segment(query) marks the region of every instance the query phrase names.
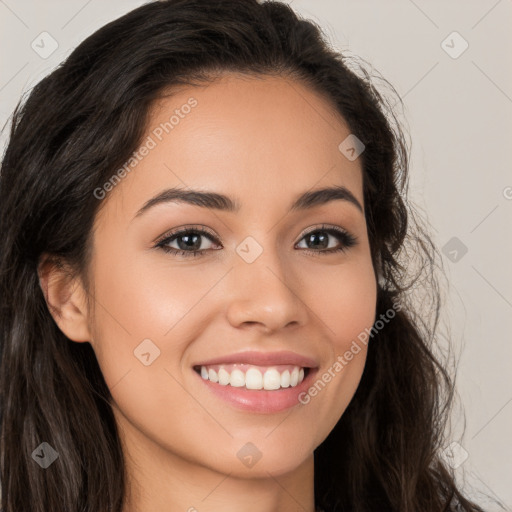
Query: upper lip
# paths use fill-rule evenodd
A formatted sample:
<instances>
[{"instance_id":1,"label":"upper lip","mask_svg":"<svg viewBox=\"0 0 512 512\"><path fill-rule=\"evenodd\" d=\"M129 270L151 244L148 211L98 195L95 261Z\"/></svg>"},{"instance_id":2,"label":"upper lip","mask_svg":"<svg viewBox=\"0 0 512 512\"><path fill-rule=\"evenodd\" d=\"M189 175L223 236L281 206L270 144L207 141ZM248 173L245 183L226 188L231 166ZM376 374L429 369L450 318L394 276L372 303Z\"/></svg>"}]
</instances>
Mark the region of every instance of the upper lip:
<instances>
[{"instance_id":1,"label":"upper lip","mask_svg":"<svg viewBox=\"0 0 512 512\"><path fill-rule=\"evenodd\" d=\"M204 366L222 364L233 364L238 363L259 366L288 365L293 365L308 368L316 368L318 363L313 359L290 351L268 352L246 351L217 357L212 359L196 363L192 366Z\"/></svg>"}]
</instances>

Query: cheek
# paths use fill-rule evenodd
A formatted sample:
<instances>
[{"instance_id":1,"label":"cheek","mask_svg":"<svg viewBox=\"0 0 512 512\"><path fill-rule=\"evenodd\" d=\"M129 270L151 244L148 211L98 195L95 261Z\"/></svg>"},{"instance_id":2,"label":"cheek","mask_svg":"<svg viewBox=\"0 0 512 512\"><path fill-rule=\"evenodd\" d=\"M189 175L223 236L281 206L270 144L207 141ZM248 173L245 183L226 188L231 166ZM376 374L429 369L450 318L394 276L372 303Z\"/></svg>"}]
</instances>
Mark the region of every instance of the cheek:
<instances>
[{"instance_id":1,"label":"cheek","mask_svg":"<svg viewBox=\"0 0 512 512\"><path fill-rule=\"evenodd\" d=\"M226 268L218 266L207 272L196 265L170 263L165 257L153 258L136 257L121 259L113 251L97 260L94 267L96 308L94 332L97 339L94 348L101 370L115 400L125 412L131 411L134 417L152 417L161 404L166 402L184 411L193 404L187 400L179 383L183 380L182 369L190 342L198 337L211 320L216 304L208 300L208 293L226 272ZM197 410L190 415L197 415Z\"/></svg>"},{"instance_id":2,"label":"cheek","mask_svg":"<svg viewBox=\"0 0 512 512\"><path fill-rule=\"evenodd\" d=\"M187 347L191 333L195 331L199 315L205 315L201 307L194 307L210 287L198 271L189 271L189 274L157 264L145 267L133 261L124 261L114 266L114 257L98 261L95 270L95 292L96 302L95 331L97 339L94 349L102 372L113 399L114 410L121 428L132 433L137 432L161 445L182 453L183 458L195 456L199 462L200 457L183 442L184 433L188 432L193 441L197 434L191 425L204 425L206 430L219 435L218 425L205 411L183 388L184 377L179 366Z\"/></svg>"},{"instance_id":3,"label":"cheek","mask_svg":"<svg viewBox=\"0 0 512 512\"><path fill-rule=\"evenodd\" d=\"M108 337L106 330L124 338L129 337L132 343L148 338L160 339L171 334L172 329L193 310L199 301L215 283L217 274L222 275L220 271L209 279L207 275L197 267L193 268L175 264L171 266L165 258L150 258L143 256L117 261L112 253L96 263L95 269L96 299L100 305L97 320L104 332L103 338Z\"/></svg>"},{"instance_id":4,"label":"cheek","mask_svg":"<svg viewBox=\"0 0 512 512\"><path fill-rule=\"evenodd\" d=\"M353 396L359 384L365 366L368 343L371 339L368 334L375 321L377 290L377 285L370 260L361 258L346 265L341 265L318 272L306 282L305 289L317 290L309 296L309 305L318 317L330 356L316 376L312 385L302 399L304 404L310 404L315 416L326 418L324 434L332 429L343 413Z\"/></svg>"},{"instance_id":5,"label":"cheek","mask_svg":"<svg viewBox=\"0 0 512 512\"><path fill-rule=\"evenodd\" d=\"M323 323L323 330L329 338L332 347L337 353L344 352L354 339L367 328L371 327L375 319L377 292L377 285L370 258L354 258L353 260L336 266L322 268L305 279L304 289L308 305Z\"/></svg>"}]
</instances>

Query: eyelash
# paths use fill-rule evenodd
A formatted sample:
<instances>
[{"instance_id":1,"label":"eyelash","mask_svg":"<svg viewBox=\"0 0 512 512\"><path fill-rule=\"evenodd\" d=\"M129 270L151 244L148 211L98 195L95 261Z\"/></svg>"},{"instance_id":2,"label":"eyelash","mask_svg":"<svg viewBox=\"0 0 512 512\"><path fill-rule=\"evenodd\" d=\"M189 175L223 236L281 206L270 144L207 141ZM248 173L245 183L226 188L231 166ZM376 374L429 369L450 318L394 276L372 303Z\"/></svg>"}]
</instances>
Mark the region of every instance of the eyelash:
<instances>
[{"instance_id":1,"label":"eyelash","mask_svg":"<svg viewBox=\"0 0 512 512\"><path fill-rule=\"evenodd\" d=\"M177 231L168 233L155 244L155 248L160 248L166 252L176 256L193 257L212 249L205 249L194 251L187 251L168 247L167 245L176 239L183 235L190 234L202 235L210 239L211 242L217 243L216 238L208 231L201 227L190 227ZM343 252L356 245L358 238L343 229L338 227L323 225L301 235L300 243L305 237L314 233L323 232L327 233L336 237L341 241L341 247L317 251L310 249L302 249L307 253L316 256L320 254L329 254Z\"/></svg>"}]
</instances>

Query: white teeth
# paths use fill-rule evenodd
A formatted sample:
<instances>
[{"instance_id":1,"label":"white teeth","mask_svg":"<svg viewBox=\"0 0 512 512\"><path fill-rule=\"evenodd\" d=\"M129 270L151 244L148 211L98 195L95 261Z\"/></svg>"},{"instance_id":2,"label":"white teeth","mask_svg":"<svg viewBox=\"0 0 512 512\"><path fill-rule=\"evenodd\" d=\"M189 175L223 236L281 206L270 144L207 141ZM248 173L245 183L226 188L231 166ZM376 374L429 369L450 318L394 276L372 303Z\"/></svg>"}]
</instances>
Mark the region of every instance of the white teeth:
<instances>
[{"instance_id":1,"label":"white teeth","mask_svg":"<svg viewBox=\"0 0 512 512\"><path fill-rule=\"evenodd\" d=\"M285 370L281 375L280 379L281 379L280 385L282 386L280 387L286 388L290 386L290 374L289 370Z\"/></svg>"},{"instance_id":2,"label":"white teeth","mask_svg":"<svg viewBox=\"0 0 512 512\"><path fill-rule=\"evenodd\" d=\"M263 377L261 373L258 369L252 368L246 371L245 378L245 385L247 389L263 389Z\"/></svg>"},{"instance_id":3,"label":"white teeth","mask_svg":"<svg viewBox=\"0 0 512 512\"><path fill-rule=\"evenodd\" d=\"M293 387L297 385L299 377L299 372L298 368L294 368L292 372L291 371L290 381L290 385Z\"/></svg>"},{"instance_id":4,"label":"white teeth","mask_svg":"<svg viewBox=\"0 0 512 512\"><path fill-rule=\"evenodd\" d=\"M245 386L245 376L243 372L240 370L236 369L231 372L230 379L230 385L234 387L241 387Z\"/></svg>"},{"instance_id":5,"label":"white teeth","mask_svg":"<svg viewBox=\"0 0 512 512\"><path fill-rule=\"evenodd\" d=\"M273 368L266 370L263 379L263 387L267 390L273 390L281 388L281 376L277 370Z\"/></svg>"},{"instance_id":6,"label":"white teeth","mask_svg":"<svg viewBox=\"0 0 512 512\"><path fill-rule=\"evenodd\" d=\"M226 385L230 383L230 375L224 368L220 368L218 374L219 380L219 384L224 385Z\"/></svg>"},{"instance_id":7,"label":"white teeth","mask_svg":"<svg viewBox=\"0 0 512 512\"><path fill-rule=\"evenodd\" d=\"M262 373L259 368L253 367L248 368L245 373L238 368L234 368L231 372L227 371L225 367L221 366L217 371L212 368L201 366L200 373L202 378L221 385L230 385L234 387L245 387L252 390L277 390L281 388L295 387L304 380L305 373L304 368L294 367L291 372L287 369L280 373L277 368L271 367L267 369Z\"/></svg>"}]
</instances>

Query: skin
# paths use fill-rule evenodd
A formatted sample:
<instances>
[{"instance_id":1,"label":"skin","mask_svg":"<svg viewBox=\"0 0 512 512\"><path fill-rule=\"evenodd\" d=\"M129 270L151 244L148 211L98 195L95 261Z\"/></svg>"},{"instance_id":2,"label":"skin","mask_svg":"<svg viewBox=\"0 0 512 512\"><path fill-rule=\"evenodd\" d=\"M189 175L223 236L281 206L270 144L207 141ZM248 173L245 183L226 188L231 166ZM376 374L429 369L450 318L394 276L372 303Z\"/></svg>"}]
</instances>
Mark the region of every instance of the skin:
<instances>
[{"instance_id":1,"label":"skin","mask_svg":"<svg viewBox=\"0 0 512 512\"><path fill-rule=\"evenodd\" d=\"M308 404L270 414L241 411L211 393L191 368L195 362L235 352L292 350L317 360L321 376L375 318L376 285L364 214L348 201L336 200L305 211L288 212L291 202L304 191L344 184L364 207L360 158L350 162L337 147L351 132L326 99L296 81L281 77L252 77L228 73L209 85L181 89L153 105L147 135L192 96L199 102L107 196L95 220L91 270L93 307L89 310L81 280L67 281L56 267L40 275L42 287L60 328L73 342L91 342L114 400L112 404L126 454L129 485L125 512L167 510L223 512L314 511L313 451L328 435L348 405L360 381L366 358L365 346ZM166 188L174 186L218 192L237 199L242 208L237 214L173 202L157 205L135 219L136 213L148 200ZM154 247L157 240L173 228L194 225L209 228L218 241L201 238L204 254L194 257L176 256ZM356 245L338 253L320 254L322 249L307 244L303 234L325 224L342 227L358 239ZM239 256L235 248L250 235L264 250L250 265ZM147 367L133 354L143 339L151 339L161 354ZM236 453L249 441L261 451L261 458L252 468L242 464ZM344 243L330 234L329 248ZM180 249L176 238L170 246Z\"/></svg>"}]
</instances>

